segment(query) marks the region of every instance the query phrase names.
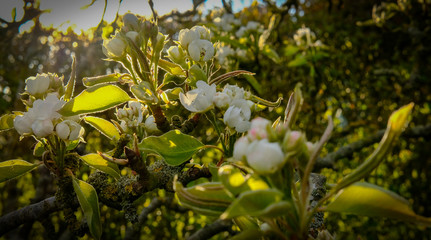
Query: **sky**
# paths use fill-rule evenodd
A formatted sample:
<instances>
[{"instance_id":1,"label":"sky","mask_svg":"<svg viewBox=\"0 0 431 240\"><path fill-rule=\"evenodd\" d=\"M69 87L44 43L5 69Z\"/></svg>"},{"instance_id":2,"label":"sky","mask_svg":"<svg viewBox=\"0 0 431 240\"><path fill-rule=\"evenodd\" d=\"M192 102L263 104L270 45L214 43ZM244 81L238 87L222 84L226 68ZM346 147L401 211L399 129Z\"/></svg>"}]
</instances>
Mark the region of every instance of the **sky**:
<instances>
[{"instance_id":1,"label":"sky","mask_svg":"<svg viewBox=\"0 0 431 240\"><path fill-rule=\"evenodd\" d=\"M65 30L70 26L76 25L74 30L79 33L97 25L100 21L103 13L104 4L105 0L96 0L94 4L86 9L80 9L91 3L91 0L40 0L40 9L44 10L51 9L50 13L41 14L40 21L45 26L52 26L61 30ZM124 0L119 7L119 0L108 0L108 7L104 19L109 22L113 22L118 9L120 15L128 12L132 12L139 15L150 16L151 12L147 0ZM181 12L191 9L192 5L192 0L154 0L154 7L158 14L163 15L175 9ZM7 21L12 21L11 11L15 8L17 9L16 20L22 19L23 13L23 0L0 0L0 17ZM245 6L248 6L254 1L250 0L233 0L233 9L239 10ZM217 6L222 7L222 0L207 0L204 5L205 9L211 9ZM24 25L22 31L31 27L31 23Z\"/></svg>"}]
</instances>

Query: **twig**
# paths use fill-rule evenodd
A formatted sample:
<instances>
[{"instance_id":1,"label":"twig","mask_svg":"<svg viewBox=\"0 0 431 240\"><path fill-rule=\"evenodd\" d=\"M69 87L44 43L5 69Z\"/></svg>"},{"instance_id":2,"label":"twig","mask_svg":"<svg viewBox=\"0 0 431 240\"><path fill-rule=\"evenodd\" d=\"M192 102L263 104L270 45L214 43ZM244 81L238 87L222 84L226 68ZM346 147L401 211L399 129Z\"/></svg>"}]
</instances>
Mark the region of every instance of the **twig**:
<instances>
[{"instance_id":1,"label":"twig","mask_svg":"<svg viewBox=\"0 0 431 240\"><path fill-rule=\"evenodd\" d=\"M0 217L0 236L16 228L22 224L27 223L33 222L44 218L50 214L57 211L61 210L60 204L56 201L55 197L51 197L37 203L29 205L18 210L12 212Z\"/></svg>"},{"instance_id":2,"label":"twig","mask_svg":"<svg viewBox=\"0 0 431 240\"><path fill-rule=\"evenodd\" d=\"M229 231L230 228L231 230L232 225L232 221L230 220L220 220L220 219L210 224L205 226L204 228L200 229L191 235L188 239L189 240L204 240L208 239L217 234L225 231Z\"/></svg>"}]
</instances>

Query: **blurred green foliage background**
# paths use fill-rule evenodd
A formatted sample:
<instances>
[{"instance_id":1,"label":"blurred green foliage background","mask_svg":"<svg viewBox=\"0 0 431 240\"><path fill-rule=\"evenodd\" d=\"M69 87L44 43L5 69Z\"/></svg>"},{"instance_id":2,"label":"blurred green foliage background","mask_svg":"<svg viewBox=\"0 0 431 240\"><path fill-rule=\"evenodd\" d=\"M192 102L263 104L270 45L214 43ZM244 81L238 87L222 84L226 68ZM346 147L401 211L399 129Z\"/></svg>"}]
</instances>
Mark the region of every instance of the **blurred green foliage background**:
<instances>
[{"instance_id":1,"label":"blurred green foliage background","mask_svg":"<svg viewBox=\"0 0 431 240\"><path fill-rule=\"evenodd\" d=\"M306 131L308 139L316 141L324 130L327 115L335 115L336 129L323 154L335 151L340 147L370 136L384 128L391 112L403 105L414 102L415 106L410 127L431 124L431 96L431 2L426 0L375 1L369 0L354 1L332 0L289 0L284 1L256 3L234 14L245 21L256 21L267 27L272 16L277 15L275 26L267 41L278 55L275 61L262 52L254 51L252 57L235 63L237 68L257 73L255 77L262 86L261 97L274 101L280 96L284 96L283 107L297 82L302 82L305 101L298 126ZM103 22L98 26L79 35L70 29L66 32L41 26L38 19L44 13L38 9L37 1L25 0L26 4L24 18L13 22L1 21L0 30L0 115L25 108L19 100L19 93L23 91L26 78L44 72L54 72L68 77L73 54L77 58L78 79L119 71L122 67L114 63L103 61L104 56L101 48L103 37L109 36L117 24ZM431 172L430 131L411 137L402 137L390 157L365 180L396 192L408 200L417 214L430 217ZM326 228L337 235L337 239L431 239L431 231L407 223L384 219L334 214L327 214ZM20 178L0 184L0 215L53 195L55 191L54 181L45 170L39 169ZM167 239L184 238L213 220L185 210L178 212L163 206L149 216L141 233L141 239ZM65 224L61 219L61 213L56 213L42 223L24 224L21 228L6 235L3 239L69 239ZM34 143L29 137L19 141L19 136L14 130L0 133L0 161L18 157L34 162L31 150ZM211 13L204 17L199 9L189 15L165 17L159 24L165 33L172 36L182 28L201 23L211 25L214 19ZM333 183L362 162L375 146L371 145L347 158L336 161L333 168L322 169L321 173L328 177L328 183ZM125 236L128 225L122 212L102 206L102 222L110 223L104 226L104 239L118 239ZM310 28L324 45L322 52L291 52L294 46L293 35L302 25ZM100 137L98 132L86 128L87 145L80 146L81 153L94 152L110 143ZM308 56L306 64L287 66L299 53ZM144 206L149 206L152 196L169 194L162 192L149 194L140 199ZM34 21L34 27L26 32L20 32L20 26L28 21ZM281 108L266 114L267 118L274 119L283 113ZM89 174L90 169L82 167L83 180ZM239 85L249 88L244 80L240 80Z\"/></svg>"}]
</instances>

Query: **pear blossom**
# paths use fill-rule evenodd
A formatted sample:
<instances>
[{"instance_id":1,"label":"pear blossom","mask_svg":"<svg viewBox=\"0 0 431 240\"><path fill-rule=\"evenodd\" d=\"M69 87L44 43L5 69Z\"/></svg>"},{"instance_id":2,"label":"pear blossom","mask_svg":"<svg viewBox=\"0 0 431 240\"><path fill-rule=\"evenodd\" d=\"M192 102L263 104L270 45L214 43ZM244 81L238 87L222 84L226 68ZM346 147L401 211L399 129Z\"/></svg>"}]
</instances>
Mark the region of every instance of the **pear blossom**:
<instances>
[{"instance_id":1,"label":"pear blossom","mask_svg":"<svg viewBox=\"0 0 431 240\"><path fill-rule=\"evenodd\" d=\"M245 160L248 152L248 147L250 144L250 142L247 137L241 137L235 142L234 146L233 155L233 159L234 161L238 161Z\"/></svg>"},{"instance_id":2,"label":"pear blossom","mask_svg":"<svg viewBox=\"0 0 431 240\"><path fill-rule=\"evenodd\" d=\"M126 43L122 38L121 40L118 34L114 37L110 39L105 39L103 42L102 49L105 55L110 58L119 58L124 56L126 47Z\"/></svg>"},{"instance_id":3,"label":"pear blossom","mask_svg":"<svg viewBox=\"0 0 431 240\"><path fill-rule=\"evenodd\" d=\"M201 113L206 111L213 107L213 100L216 93L216 84L208 85L205 81L199 80L196 84L197 88L189 91L185 94L181 92L179 96L181 104L188 110L192 112L197 112Z\"/></svg>"},{"instance_id":4,"label":"pear blossom","mask_svg":"<svg viewBox=\"0 0 431 240\"><path fill-rule=\"evenodd\" d=\"M126 33L126 37L130 39L136 44L138 43L138 39L139 35L136 31L130 31Z\"/></svg>"},{"instance_id":5,"label":"pear blossom","mask_svg":"<svg viewBox=\"0 0 431 240\"><path fill-rule=\"evenodd\" d=\"M34 77L30 77L26 79L26 90L29 94L34 95L40 95L45 93L49 88L51 80L48 74L38 74Z\"/></svg>"},{"instance_id":6,"label":"pear blossom","mask_svg":"<svg viewBox=\"0 0 431 240\"><path fill-rule=\"evenodd\" d=\"M248 165L254 169L257 173L262 174L270 174L275 172L281 168L285 163L284 159L284 155L281 148L279 144L275 142L269 142L268 139L263 139L261 140L257 140L252 142L248 147L248 152L246 156Z\"/></svg>"},{"instance_id":7,"label":"pear blossom","mask_svg":"<svg viewBox=\"0 0 431 240\"><path fill-rule=\"evenodd\" d=\"M208 29L204 26L195 26L191 28L191 31L194 31L199 33L200 37L200 39L209 40L210 40L211 36L209 29Z\"/></svg>"},{"instance_id":8,"label":"pear blossom","mask_svg":"<svg viewBox=\"0 0 431 240\"><path fill-rule=\"evenodd\" d=\"M268 136L267 130L267 126L271 124L271 123L269 120L262 118L259 117L254 119L251 122L251 126L247 136L248 136L250 140L263 139L267 138Z\"/></svg>"},{"instance_id":9,"label":"pear blossom","mask_svg":"<svg viewBox=\"0 0 431 240\"><path fill-rule=\"evenodd\" d=\"M217 92L214 97L213 101L216 107L221 108L227 108L229 105L231 101L231 97L227 94L224 92Z\"/></svg>"},{"instance_id":10,"label":"pear blossom","mask_svg":"<svg viewBox=\"0 0 431 240\"><path fill-rule=\"evenodd\" d=\"M220 64L224 64L226 60L227 57L235 54L235 51L229 46L224 46L219 48L216 55L216 59L217 58Z\"/></svg>"},{"instance_id":11,"label":"pear blossom","mask_svg":"<svg viewBox=\"0 0 431 240\"><path fill-rule=\"evenodd\" d=\"M230 105L230 106L226 112L225 112L223 120L230 128L234 128L237 132L245 132L250 129L251 124L249 121L251 115L251 111L248 104L246 100L242 99L235 99Z\"/></svg>"},{"instance_id":12,"label":"pear blossom","mask_svg":"<svg viewBox=\"0 0 431 240\"><path fill-rule=\"evenodd\" d=\"M151 133L155 133L160 131L157 127L157 125L155 121L155 119L153 115L149 115L145 121L145 128L147 132L151 134Z\"/></svg>"},{"instance_id":13,"label":"pear blossom","mask_svg":"<svg viewBox=\"0 0 431 240\"><path fill-rule=\"evenodd\" d=\"M57 111L66 103L62 100L58 99L57 93L51 93L43 100L39 99L34 102L32 107L25 113L21 116L17 116L14 120L14 126L18 133L22 135L25 134L30 134L34 133L38 137L45 137L52 133L54 129L53 121L61 118L62 116Z\"/></svg>"},{"instance_id":14,"label":"pear blossom","mask_svg":"<svg viewBox=\"0 0 431 240\"><path fill-rule=\"evenodd\" d=\"M208 40L196 39L191 42L188 47L188 51L190 56L193 60L197 62L204 61L204 62L208 61L214 56L215 50L213 44L209 41Z\"/></svg>"},{"instance_id":15,"label":"pear blossom","mask_svg":"<svg viewBox=\"0 0 431 240\"><path fill-rule=\"evenodd\" d=\"M84 129L81 125L74 121L69 120L65 120L56 125L55 129L57 134L61 139L66 140L72 140L70 141L76 140L83 136L85 130Z\"/></svg>"},{"instance_id":16,"label":"pear blossom","mask_svg":"<svg viewBox=\"0 0 431 240\"><path fill-rule=\"evenodd\" d=\"M181 45L183 48L187 49L190 43L195 40L200 39L200 33L196 31L188 29L181 29L179 33L179 41Z\"/></svg>"},{"instance_id":17,"label":"pear blossom","mask_svg":"<svg viewBox=\"0 0 431 240\"><path fill-rule=\"evenodd\" d=\"M246 94L245 90L243 88L239 87L236 85L231 85L227 84L227 86L226 84L223 90L223 93L226 93L232 100L239 99L244 99Z\"/></svg>"}]
</instances>

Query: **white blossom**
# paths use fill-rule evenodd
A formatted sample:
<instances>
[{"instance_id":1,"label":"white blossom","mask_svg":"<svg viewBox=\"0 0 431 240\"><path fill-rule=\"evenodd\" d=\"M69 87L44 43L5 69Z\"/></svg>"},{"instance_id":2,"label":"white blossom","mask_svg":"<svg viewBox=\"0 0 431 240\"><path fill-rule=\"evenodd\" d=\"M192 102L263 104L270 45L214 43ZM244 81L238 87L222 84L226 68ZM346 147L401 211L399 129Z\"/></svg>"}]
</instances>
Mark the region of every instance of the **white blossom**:
<instances>
[{"instance_id":1,"label":"white blossom","mask_svg":"<svg viewBox=\"0 0 431 240\"><path fill-rule=\"evenodd\" d=\"M213 100L216 93L216 88L215 84L209 85L201 80L196 83L197 88L187 92L186 94L180 93L179 95L180 101L184 107L188 110L192 112L197 112L201 113L206 111L213 107Z\"/></svg>"},{"instance_id":2,"label":"white blossom","mask_svg":"<svg viewBox=\"0 0 431 240\"><path fill-rule=\"evenodd\" d=\"M231 101L231 97L227 94L223 92L217 92L214 97L213 101L216 107L221 108L225 108L229 107L229 105Z\"/></svg>"},{"instance_id":3,"label":"white blossom","mask_svg":"<svg viewBox=\"0 0 431 240\"><path fill-rule=\"evenodd\" d=\"M270 174L275 172L281 168L284 164L284 155L279 144L275 142L270 142L266 139L261 139L263 140L258 140L254 141L249 145L248 149L247 157L246 155L248 165L254 169L257 173L262 174Z\"/></svg>"},{"instance_id":4,"label":"white blossom","mask_svg":"<svg viewBox=\"0 0 431 240\"><path fill-rule=\"evenodd\" d=\"M65 102L63 100L59 100L56 93L51 93L43 100L39 99L34 102L32 107L25 113L21 116L17 116L14 120L14 126L19 134L29 134L34 133L38 137L45 137L52 133L54 129L53 121L61 118L61 115L57 111L63 106Z\"/></svg>"},{"instance_id":5,"label":"white blossom","mask_svg":"<svg viewBox=\"0 0 431 240\"><path fill-rule=\"evenodd\" d=\"M218 48L217 52L216 57L218 60L220 64L224 64L228 56L234 55L235 53L235 51L229 46L225 46Z\"/></svg>"},{"instance_id":6,"label":"white blossom","mask_svg":"<svg viewBox=\"0 0 431 240\"><path fill-rule=\"evenodd\" d=\"M243 88L239 87L236 85L231 85L227 84L227 86L226 84L223 90L223 93L226 93L232 100L239 99L244 99L246 94L245 90Z\"/></svg>"},{"instance_id":7,"label":"white blossom","mask_svg":"<svg viewBox=\"0 0 431 240\"><path fill-rule=\"evenodd\" d=\"M187 29L181 29L179 33L179 41L182 47L186 49L187 49L190 43L195 40L200 39L200 33L193 30Z\"/></svg>"},{"instance_id":8,"label":"white blossom","mask_svg":"<svg viewBox=\"0 0 431 240\"><path fill-rule=\"evenodd\" d=\"M241 137L236 141L234 145L233 156L234 161L241 161L246 159L246 156L248 151L248 147L250 144L250 143L247 137Z\"/></svg>"},{"instance_id":9,"label":"white blossom","mask_svg":"<svg viewBox=\"0 0 431 240\"><path fill-rule=\"evenodd\" d=\"M209 40L210 40L211 35L209 29L208 29L204 26L195 26L191 28L191 31L195 31L195 32L199 33L200 37L200 39Z\"/></svg>"},{"instance_id":10,"label":"white blossom","mask_svg":"<svg viewBox=\"0 0 431 240\"><path fill-rule=\"evenodd\" d=\"M126 33L126 37L127 37L132 40L135 44L138 44L138 40L139 34L137 32L133 31L130 31Z\"/></svg>"},{"instance_id":11,"label":"white blossom","mask_svg":"<svg viewBox=\"0 0 431 240\"><path fill-rule=\"evenodd\" d=\"M69 120L65 120L57 124L55 128L57 134L61 139L66 140L72 140L70 141L76 140L83 136L85 130L84 129L81 125L74 121Z\"/></svg>"},{"instance_id":12,"label":"white blossom","mask_svg":"<svg viewBox=\"0 0 431 240\"><path fill-rule=\"evenodd\" d=\"M26 79L26 90L29 94L33 95L37 95L44 94L49 88L51 80L48 74L38 74L34 77L30 77Z\"/></svg>"},{"instance_id":13,"label":"white blossom","mask_svg":"<svg viewBox=\"0 0 431 240\"><path fill-rule=\"evenodd\" d=\"M155 119L153 115L149 115L151 116L148 116L145 122L145 128L148 134L149 133L155 133L160 131L157 127L157 125L155 121Z\"/></svg>"},{"instance_id":14,"label":"white blossom","mask_svg":"<svg viewBox=\"0 0 431 240\"><path fill-rule=\"evenodd\" d=\"M191 42L188 47L188 51L190 56L193 60L197 62L204 61L204 62L208 61L214 56L215 50L213 44L209 41L208 40L196 39Z\"/></svg>"},{"instance_id":15,"label":"white blossom","mask_svg":"<svg viewBox=\"0 0 431 240\"><path fill-rule=\"evenodd\" d=\"M246 100L242 99L237 99L233 101L232 102L226 112L225 112L223 120L230 128L234 128L237 132L245 132L249 129L251 124L249 121L251 115L251 111Z\"/></svg>"},{"instance_id":16,"label":"white blossom","mask_svg":"<svg viewBox=\"0 0 431 240\"><path fill-rule=\"evenodd\" d=\"M124 56L126 47L126 42L120 38L118 34L116 36L110 39L105 39L103 42L102 49L105 55L110 58L119 58Z\"/></svg>"},{"instance_id":17,"label":"white blossom","mask_svg":"<svg viewBox=\"0 0 431 240\"><path fill-rule=\"evenodd\" d=\"M247 136L248 136L250 140L263 139L267 138L268 136L267 130L267 126L271 124L271 123L269 120L262 118L259 117L254 119L251 122L251 126Z\"/></svg>"}]
</instances>

